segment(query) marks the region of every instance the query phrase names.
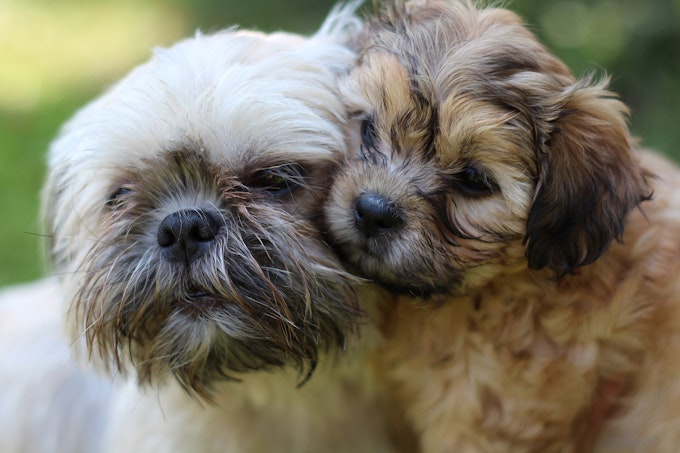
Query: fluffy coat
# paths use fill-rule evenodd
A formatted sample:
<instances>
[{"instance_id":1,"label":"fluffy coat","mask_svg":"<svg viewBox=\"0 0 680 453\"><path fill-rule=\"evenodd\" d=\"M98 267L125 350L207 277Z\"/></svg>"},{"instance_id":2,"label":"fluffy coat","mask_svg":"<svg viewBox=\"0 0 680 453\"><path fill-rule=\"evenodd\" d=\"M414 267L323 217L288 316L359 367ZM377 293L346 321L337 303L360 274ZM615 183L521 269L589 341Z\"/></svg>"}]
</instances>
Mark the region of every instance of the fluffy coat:
<instances>
[{"instance_id":1,"label":"fluffy coat","mask_svg":"<svg viewBox=\"0 0 680 453\"><path fill-rule=\"evenodd\" d=\"M329 236L339 251L357 271L383 285L380 294L367 302L382 313L374 319L387 340L376 360L384 380L415 432L422 452L676 452L680 447L680 287L680 172L673 163L639 148L627 129L627 108L606 88L606 81L576 80L560 60L549 53L511 12L457 1L416 0L387 6L365 29L358 63L345 82L343 92L361 140L337 176L326 209Z\"/></svg>"}]
</instances>

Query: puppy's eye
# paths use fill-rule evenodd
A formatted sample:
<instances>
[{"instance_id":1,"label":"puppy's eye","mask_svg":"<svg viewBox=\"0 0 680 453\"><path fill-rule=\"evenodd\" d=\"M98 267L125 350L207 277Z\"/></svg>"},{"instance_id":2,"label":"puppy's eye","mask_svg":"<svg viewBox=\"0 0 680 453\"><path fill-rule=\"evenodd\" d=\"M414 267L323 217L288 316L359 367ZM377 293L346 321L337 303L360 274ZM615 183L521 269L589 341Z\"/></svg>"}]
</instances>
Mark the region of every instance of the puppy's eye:
<instances>
[{"instance_id":1,"label":"puppy's eye","mask_svg":"<svg viewBox=\"0 0 680 453\"><path fill-rule=\"evenodd\" d=\"M473 167L469 166L456 174L454 178L454 183L465 195L473 197L478 197L491 194L499 190L499 185L484 172Z\"/></svg>"},{"instance_id":2,"label":"puppy's eye","mask_svg":"<svg viewBox=\"0 0 680 453\"><path fill-rule=\"evenodd\" d=\"M364 119L361 125L361 132L362 140L364 145L368 151L372 151L376 149L376 142L377 138L376 134L375 125L371 119Z\"/></svg>"},{"instance_id":3,"label":"puppy's eye","mask_svg":"<svg viewBox=\"0 0 680 453\"><path fill-rule=\"evenodd\" d=\"M126 196L132 193L132 189L128 187L122 186L111 193L107 200L106 205L109 207L115 207L119 205Z\"/></svg>"},{"instance_id":4,"label":"puppy's eye","mask_svg":"<svg viewBox=\"0 0 680 453\"><path fill-rule=\"evenodd\" d=\"M296 187L303 183L304 172L301 166L294 164L290 164L264 169L256 172L250 181L250 186L266 192L272 195L278 196L286 194Z\"/></svg>"}]
</instances>

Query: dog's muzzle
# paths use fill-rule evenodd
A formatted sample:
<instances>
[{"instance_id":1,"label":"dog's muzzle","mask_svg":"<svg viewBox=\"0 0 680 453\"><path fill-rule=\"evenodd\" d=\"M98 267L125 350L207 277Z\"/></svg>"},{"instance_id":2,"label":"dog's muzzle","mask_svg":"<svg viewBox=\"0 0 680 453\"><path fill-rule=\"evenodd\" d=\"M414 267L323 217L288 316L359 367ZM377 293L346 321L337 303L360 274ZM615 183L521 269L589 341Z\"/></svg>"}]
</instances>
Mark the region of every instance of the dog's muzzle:
<instances>
[{"instance_id":1,"label":"dog's muzzle","mask_svg":"<svg viewBox=\"0 0 680 453\"><path fill-rule=\"evenodd\" d=\"M217 235L219 229L223 222L221 216L217 211L209 209L186 209L171 213L161 221L157 234L157 241L161 249L161 256L169 262L183 263L187 265L207 252Z\"/></svg>"},{"instance_id":2,"label":"dog's muzzle","mask_svg":"<svg viewBox=\"0 0 680 453\"><path fill-rule=\"evenodd\" d=\"M394 231L403 224L403 220L400 207L395 203L380 194L372 192L364 192L358 197L354 207L354 219L356 227L361 234L366 238L376 237Z\"/></svg>"}]
</instances>

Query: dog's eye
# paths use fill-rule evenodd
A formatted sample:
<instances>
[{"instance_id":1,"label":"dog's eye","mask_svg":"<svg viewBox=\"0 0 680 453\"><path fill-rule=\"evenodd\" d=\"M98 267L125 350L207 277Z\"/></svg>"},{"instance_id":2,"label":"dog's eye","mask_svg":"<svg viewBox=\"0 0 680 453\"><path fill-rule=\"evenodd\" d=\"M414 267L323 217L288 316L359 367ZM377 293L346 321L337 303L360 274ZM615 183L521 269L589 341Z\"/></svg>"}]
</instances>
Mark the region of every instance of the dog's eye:
<instances>
[{"instance_id":1,"label":"dog's eye","mask_svg":"<svg viewBox=\"0 0 680 453\"><path fill-rule=\"evenodd\" d=\"M370 119L364 119L361 125L361 134L363 143L367 150L371 151L376 149L376 132L374 122Z\"/></svg>"},{"instance_id":2,"label":"dog's eye","mask_svg":"<svg viewBox=\"0 0 680 453\"><path fill-rule=\"evenodd\" d=\"M115 207L119 205L122 201L124 197L132 193L132 189L122 186L111 193L108 198L106 204L109 207Z\"/></svg>"},{"instance_id":3,"label":"dog's eye","mask_svg":"<svg viewBox=\"0 0 680 453\"><path fill-rule=\"evenodd\" d=\"M469 166L456 174L454 178L455 185L466 195L474 197L487 195L495 192L499 190L499 185L485 173L473 167Z\"/></svg>"},{"instance_id":4,"label":"dog's eye","mask_svg":"<svg viewBox=\"0 0 680 453\"><path fill-rule=\"evenodd\" d=\"M295 187L302 184L304 173L302 167L296 164L290 164L264 169L256 172L253 176L250 182L250 186L267 192L272 195L283 195L291 191Z\"/></svg>"}]
</instances>

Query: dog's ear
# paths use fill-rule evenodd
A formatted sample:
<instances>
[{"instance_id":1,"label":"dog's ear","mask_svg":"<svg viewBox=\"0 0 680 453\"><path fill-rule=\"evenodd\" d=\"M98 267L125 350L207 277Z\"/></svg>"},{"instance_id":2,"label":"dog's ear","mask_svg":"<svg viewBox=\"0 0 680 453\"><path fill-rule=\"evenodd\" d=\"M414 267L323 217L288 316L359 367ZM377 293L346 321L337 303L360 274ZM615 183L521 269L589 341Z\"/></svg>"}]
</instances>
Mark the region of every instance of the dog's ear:
<instances>
[{"instance_id":1,"label":"dog's ear","mask_svg":"<svg viewBox=\"0 0 680 453\"><path fill-rule=\"evenodd\" d=\"M645 173L638 164L632 152L633 143L627 127L627 108L605 89L606 82L594 85L587 82L579 82L562 93L558 116L547 141L538 156L538 182L532 206L529 213L525 238L526 252L529 267L535 269L547 267L555 271L558 277L571 273L577 268L595 261L607 250L613 239L621 240L628 212L651 196Z\"/></svg>"}]
</instances>

